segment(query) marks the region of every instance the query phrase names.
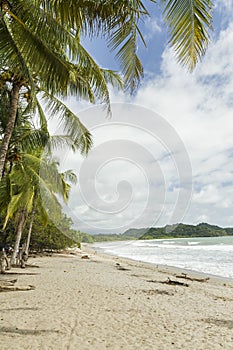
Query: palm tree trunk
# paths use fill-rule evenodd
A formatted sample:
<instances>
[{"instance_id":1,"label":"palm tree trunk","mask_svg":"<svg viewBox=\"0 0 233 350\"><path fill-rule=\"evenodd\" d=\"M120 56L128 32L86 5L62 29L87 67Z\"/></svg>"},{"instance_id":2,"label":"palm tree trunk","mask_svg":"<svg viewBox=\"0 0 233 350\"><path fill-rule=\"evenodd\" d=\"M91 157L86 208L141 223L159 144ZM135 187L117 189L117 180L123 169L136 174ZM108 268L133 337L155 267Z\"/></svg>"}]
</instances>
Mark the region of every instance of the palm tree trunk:
<instances>
[{"instance_id":1,"label":"palm tree trunk","mask_svg":"<svg viewBox=\"0 0 233 350\"><path fill-rule=\"evenodd\" d=\"M15 265L16 263L17 253L19 252L19 248L22 234L23 228L26 218L26 211L24 210L22 210L19 216L16 233L16 239L13 252L11 259L11 265Z\"/></svg>"},{"instance_id":2,"label":"palm tree trunk","mask_svg":"<svg viewBox=\"0 0 233 350\"><path fill-rule=\"evenodd\" d=\"M13 81L13 86L11 91L10 112L9 118L4 134L0 149L0 182L1 180L3 175L6 158L7 153L11 137L14 127L17 114L18 102L19 99L20 83L16 81L14 83Z\"/></svg>"},{"instance_id":3,"label":"palm tree trunk","mask_svg":"<svg viewBox=\"0 0 233 350\"><path fill-rule=\"evenodd\" d=\"M26 257L27 259L29 254L29 249L31 236L32 228L34 220L36 209L36 202L34 198L33 208L31 214L30 222L29 227L27 239L25 251Z\"/></svg>"}]
</instances>

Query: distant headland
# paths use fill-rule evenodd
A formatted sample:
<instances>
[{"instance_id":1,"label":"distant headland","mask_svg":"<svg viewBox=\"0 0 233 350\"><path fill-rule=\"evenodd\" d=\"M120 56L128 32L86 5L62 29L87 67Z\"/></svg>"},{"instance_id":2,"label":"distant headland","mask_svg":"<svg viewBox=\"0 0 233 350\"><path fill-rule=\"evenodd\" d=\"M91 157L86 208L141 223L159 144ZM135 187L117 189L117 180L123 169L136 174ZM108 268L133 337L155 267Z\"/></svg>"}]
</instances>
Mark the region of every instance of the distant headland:
<instances>
[{"instance_id":1,"label":"distant headland","mask_svg":"<svg viewBox=\"0 0 233 350\"><path fill-rule=\"evenodd\" d=\"M161 239L178 238L201 237L208 237L229 236L233 235L233 227L224 228L215 225L211 225L207 223L201 223L197 225L192 225L179 223L172 225L167 225L163 227L157 227L139 228L141 229L133 228L129 229L121 234L104 234L88 235L88 239L89 243L94 242L110 241L131 240L138 240Z\"/></svg>"}]
</instances>

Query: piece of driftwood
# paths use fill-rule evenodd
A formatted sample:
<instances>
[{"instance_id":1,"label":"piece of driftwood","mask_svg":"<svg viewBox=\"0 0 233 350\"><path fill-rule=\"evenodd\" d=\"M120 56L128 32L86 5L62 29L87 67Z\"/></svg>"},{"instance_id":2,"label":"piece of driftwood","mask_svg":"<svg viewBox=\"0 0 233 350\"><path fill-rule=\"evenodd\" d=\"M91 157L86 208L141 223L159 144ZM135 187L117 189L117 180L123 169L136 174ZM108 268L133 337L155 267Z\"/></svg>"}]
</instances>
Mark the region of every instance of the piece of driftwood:
<instances>
[{"instance_id":1,"label":"piece of driftwood","mask_svg":"<svg viewBox=\"0 0 233 350\"><path fill-rule=\"evenodd\" d=\"M191 277L186 274L182 273L181 275L176 275L175 277L177 278L181 278L193 281L202 282L202 283L207 281L211 278L208 277L204 278L197 278Z\"/></svg>"},{"instance_id":2,"label":"piece of driftwood","mask_svg":"<svg viewBox=\"0 0 233 350\"><path fill-rule=\"evenodd\" d=\"M122 266L118 263L116 263L116 267L118 270L125 271L129 271L131 270Z\"/></svg>"},{"instance_id":3,"label":"piece of driftwood","mask_svg":"<svg viewBox=\"0 0 233 350\"><path fill-rule=\"evenodd\" d=\"M15 286L15 284L17 281L17 279L13 279L9 280L10 279L6 280L0 280L0 292L7 291L21 291L34 290L35 288L35 287L31 285L25 286Z\"/></svg>"},{"instance_id":4,"label":"piece of driftwood","mask_svg":"<svg viewBox=\"0 0 233 350\"><path fill-rule=\"evenodd\" d=\"M81 259L90 259L88 255L83 255L82 254Z\"/></svg>"},{"instance_id":5,"label":"piece of driftwood","mask_svg":"<svg viewBox=\"0 0 233 350\"><path fill-rule=\"evenodd\" d=\"M0 285L6 285L10 286L14 285L17 281L17 279L13 279L9 280L0 280Z\"/></svg>"},{"instance_id":6,"label":"piece of driftwood","mask_svg":"<svg viewBox=\"0 0 233 350\"><path fill-rule=\"evenodd\" d=\"M30 285L24 286L20 286L8 285L0 284L0 292L15 291L25 291L34 290L35 288L34 286Z\"/></svg>"},{"instance_id":7,"label":"piece of driftwood","mask_svg":"<svg viewBox=\"0 0 233 350\"><path fill-rule=\"evenodd\" d=\"M147 282L154 283L161 283L161 281L153 280L147 280Z\"/></svg>"},{"instance_id":8,"label":"piece of driftwood","mask_svg":"<svg viewBox=\"0 0 233 350\"><path fill-rule=\"evenodd\" d=\"M26 264L26 267L35 268L40 268L40 266L33 264Z\"/></svg>"},{"instance_id":9,"label":"piece of driftwood","mask_svg":"<svg viewBox=\"0 0 233 350\"><path fill-rule=\"evenodd\" d=\"M163 281L160 283L172 285L176 285L188 287L189 285L186 283L178 281L172 280L168 277L169 278L165 281Z\"/></svg>"}]
</instances>

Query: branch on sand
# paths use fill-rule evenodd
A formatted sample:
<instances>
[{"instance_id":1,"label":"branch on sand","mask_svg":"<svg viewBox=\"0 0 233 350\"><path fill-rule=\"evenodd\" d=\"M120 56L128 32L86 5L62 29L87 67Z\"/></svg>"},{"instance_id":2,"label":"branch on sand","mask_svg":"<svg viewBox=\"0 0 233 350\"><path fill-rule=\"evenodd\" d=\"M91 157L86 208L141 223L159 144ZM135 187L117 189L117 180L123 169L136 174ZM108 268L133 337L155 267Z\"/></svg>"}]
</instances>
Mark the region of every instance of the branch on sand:
<instances>
[{"instance_id":1,"label":"branch on sand","mask_svg":"<svg viewBox=\"0 0 233 350\"><path fill-rule=\"evenodd\" d=\"M182 275L178 275L174 276L177 278L181 278L193 281L201 282L204 283L202 282L206 282L210 279L209 277L203 278L197 278L191 277L184 273L180 274Z\"/></svg>"},{"instance_id":2,"label":"branch on sand","mask_svg":"<svg viewBox=\"0 0 233 350\"><path fill-rule=\"evenodd\" d=\"M13 279L15 280L1 280L0 283L0 292L17 291L25 291L34 290L35 288L35 287L31 285L23 286L17 286L13 285L17 282L17 279Z\"/></svg>"}]
</instances>

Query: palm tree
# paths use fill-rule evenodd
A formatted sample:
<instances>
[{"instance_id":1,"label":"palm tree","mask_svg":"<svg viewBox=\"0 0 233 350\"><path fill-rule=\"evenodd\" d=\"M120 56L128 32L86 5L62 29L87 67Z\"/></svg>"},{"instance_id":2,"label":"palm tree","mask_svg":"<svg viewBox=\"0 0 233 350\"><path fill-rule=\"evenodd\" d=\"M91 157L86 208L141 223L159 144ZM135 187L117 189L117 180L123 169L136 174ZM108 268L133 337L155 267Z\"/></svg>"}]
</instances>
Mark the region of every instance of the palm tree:
<instances>
[{"instance_id":1,"label":"palm tree","mask_svg":"<svg viewBox=\"0 0 233 350\"><path fill-rule=\"evenodd\" d=\"M105 102L110 110L109 92L107 84L109 83L114 85L121 86L121 80L115 72L100 68L93 59L80 44L80 40L77 34L72 32L68 27L59 23L51 14L45 13L39 1L4 1L1 8L0 35L0 60L2 68L1 73L2 77L7 76L5 80L11 88L10 101L10 112L1 145L0 152L0 177L1 179L8 148L15 122L20 93L26 89L30 90L30 94L33 99L38 86L44 90L52 96L56 95L64 97L71 94L78 94L80 98L88 99L91 103L97 100Z\"/></svg>"},{"instance_id":2,"label":"palm tree","mask_svg":"<svg viewBox=\"0 0 233 350\"><path fill-rule=\"evenodd\" d=\"M12 121L11 115L11 99L12 91L10 86L9 88L9 79L11 79L12 75L9 70L2 74L0 82L1 83L0 90L1 103L0 104L0 129L3 136L2 143L2 150L6 144L6 136L10 134L8 133L10 125L10 132L11 136L7 138L7 147L5 147L3 154L5 154L2 173L4 173L4 168L7 163L7 153L8 157L12 152L12 148L17 149L14 143L18 143L23 150L26 146L27 150L30 143L32 147L50 145L60 145L67 144L75 149L79 149L81 153L86 154L90 148L92 143L90 132L86 128L80 121L75 114L70 111L59 99L48 92L44 89L41 83L41 87L37 87L37 91L32 95L30 87L25 85L18 96L17 109L15 112L14 124L9 123ZM46 113L50 115L50 117L56 117L67 137L63 135L60 137L53 138L49 136L46 117ZM34 115L34 123L37 117L37 122L40 126L40 130L36 129L32 129L29 122L20 126L21 129L15 127L17 124L17 114L19 114L19 109L26 119ZM47 109L45 114L44 108L41 104L42 101ZM15 139L11 143L9 138ZM17 130L13 132L15 128Z\"/></svg>"},{"instance_id":3,"label":"palm tree","mask_svg":"<svg viewBox=\"0 0 233 350\"><path fill-rule=\"evenodd\" d=\"M65 0L55 1L47 1L45 0L40 2L47 13L53 12L53 16L61 23L73 28L83 35L94 37L101 35L105 37L111 50L117 50L116 55L120 62L127 86L133 90L143 75L142 65L137 55L137 43L139 37L146 44L140 29L140 21L151 15L146 7L146 3L160 3L162 8L165 21L170 31L170 44L175 49L179 61L193 70L197 62L204 54L209 41L209 36L208 32L212 29L212 14L213 2L209 0L198 0L194 1L180 0L162 0L158 1L152 0L143 1L137 0L96 1L97 0L81 1L70 0L68 7Z\"/></svg>"},{"instance_id":4,"label":"palm tree","mask_svg":"<svg viewBox=\"0 0 233 350\"><path fill-rule=\"evenodd\" d=\"M44 177L44 172L42 169L42 177L40 172L40 178L34 191L34 197L32 209L30 219L28 233L26 242L25 251L26 257L28 257L32 230L33 225L36 212L36 211L40 214L42 221L45 224L47 224L49 220L46 210L44 207L44 202L42 197L41 196L40 187L40 183ZM77 179L76 175L70 170L68 170L64 172L60 174L59 173L60 177L59 182L61 182L61 188L63 189L61 194L64 201L66 203L68 202L70 190L71 188L70 184L76 184L77 180ZM57 167L59 164L53 161L53 167L55 164L55 173L57 173ZM54 184L51 188L51 191L55 191ZM46 165L46 175L47 173L47 163ZM51 181L49 181L50 183L51 185ZM46 179L47 181L47 176Z\"/></svg>"},{"instance_id":5,"label":"palm tree","mask_svg":"<svg viewBox=\"0 0 233 350\"><path fill-rule=\"evenodd\" d=\"M16 219L16 238L14 246L14 251L12 255L11 264L15 264L18 251L24 226L29 214L34 212L36 207L41 216L45 221L48 220L48 214L45 208L41 196L46 197L47 210L49 210L49 214L57 217L61 217L61 206L56 195L59 195L66 203L69 195L70 185L66 180L74 182L76 179L75 175L70 171L61 174L58 169L58 163L48 157L44 158L41 158L41 152L32 152L23 154L21 160L15 163L11 173L5 176L4 178L8 177L8 196L10 199L6 205L6 215L3 229L8 224L8 220L14 216ZM33 223L33 216L31 216L31 227ZM2 185L1 189L7 191ZM30 240L30 235L28 239L28 245ZM42 171L43 176L40 175Z\"/></svg>"},{"instance_id":6,"label":"palm tree","mask_svg":"<svg viewBox=\"0 0 233 350\"><path fill-rule=\"evenodd\" d=\"M95 96L109 104L109 97L107 82L119 84L119 80L113 72L101 70L81 44L80 38L84 35L95 36L101 35L105 37L111 50L116 50L116 56L119 61L124 78L126 87L133 91L137 86L143 74L143 70L141 62L137 55L137 42L139 37L144 41L139 25L141 18L149 15L143 1L135 0L118 0L113 2L104 0L75 1L71 0L67 7L67 1L27 0L7 1L0 1L0 62L3 67L10 67L14 69L14 74L11 78L11 97L9 121L6 128L0 151L0 179L3 170L7 149L15 121L20 89L26 85L30 85L31 91L35 91L35 76L46 88L49 93L64 96L78 93L81 98L88 98L90 102L94 102ZM199 59L205 52L209 41L208 34L212 21L211 16L212 2L208 0L191 1L183 0L160 0L164 7L164 15L171 34L170 44L176 49L179 61L193 69Z\"/></svg>"},{"instance_id":7,"label":"palm tree","mask_svg":"<svg viewBox=\"0 0 233 350\"><path fill-rule=\"evenodd\" d=\"M75 150L80 148L85 150L86 144L82 142L82 137L77 137L77 135L63 135L50 137L45 122L42 108L39 103L36 105L40 119L41 129L34 129L28 104L24 110L23 102L17 112L16 126L14 128L7 155L7 161L5 165L5 175L1 181L0 192L0 206L1 212L5 212L5 219L4 228L12 215L17 216L16 239L12 261L14 265L24 225L30 212L31 212L31 220L26 249L27 255L35 210L36 207L45 224L48 220L48 216L43 204L41 196L42 192L46 194L46 198L49 202L50 206L50 210L60 213L61 209L54 193L60 193L64 201L67 202L70 188L67 180L71 183L75 183L76 177L72 172L58 173L58 163L52 161L47 157L42 160L43 146L47 145L49 150L56 146L63 146L64 143ZM0 110L7 110L7 94L8 90L5 90L6 94L2 94L3 102L0 106ZM4 119L1 119L0 128L4 128ZM41 172L47 176L42 177Z\"/></svg>"}]
</instances>

